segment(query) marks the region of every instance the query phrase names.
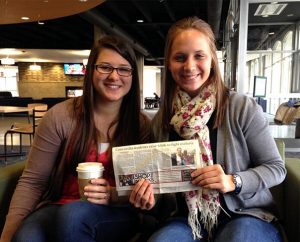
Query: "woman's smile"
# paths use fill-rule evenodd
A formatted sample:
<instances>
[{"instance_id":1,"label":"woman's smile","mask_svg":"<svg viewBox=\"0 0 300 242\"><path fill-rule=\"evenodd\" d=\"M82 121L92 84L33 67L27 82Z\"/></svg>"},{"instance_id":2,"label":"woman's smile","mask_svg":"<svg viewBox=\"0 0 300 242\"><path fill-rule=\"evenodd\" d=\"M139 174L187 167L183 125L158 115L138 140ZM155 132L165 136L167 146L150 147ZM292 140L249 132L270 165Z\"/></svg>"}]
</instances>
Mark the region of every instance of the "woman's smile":
<instances>
[{"instance_id":1,"label":"woman's smile","mask_svg":"<svg viewBox=\"0 0 300 242\"><path fill-rule=\"evenodd\" d=\"M182 76L184 82L184 80L189 81L193 81L200 76L200 73L196 74L183 74Z\"/></svg>"},{"instance_id":2,"label":"woman's smile","mask_svg":"<svg viewBox=\"0 0 300 242\"><path fill-rule=\"evenodd\" d=\"M115 90L121 88L121 85L119 85L107 83L108 84L104 84L107 88Z\"/></svg>"}]
</instances>

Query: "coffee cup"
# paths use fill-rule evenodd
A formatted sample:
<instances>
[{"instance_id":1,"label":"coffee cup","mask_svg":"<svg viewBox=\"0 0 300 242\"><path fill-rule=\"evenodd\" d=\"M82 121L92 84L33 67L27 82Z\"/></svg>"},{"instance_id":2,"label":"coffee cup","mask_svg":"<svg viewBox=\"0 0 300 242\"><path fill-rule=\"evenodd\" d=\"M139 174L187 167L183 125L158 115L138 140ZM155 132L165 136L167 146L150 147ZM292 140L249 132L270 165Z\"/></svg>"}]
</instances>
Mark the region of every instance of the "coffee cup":
<instances>
[{"instance_id":1,"label":"coffee cup","mask_svg":"<svg viewBox=\"0 0 300 242\"><path fill-rule=\"evenodd\" d=\"M86 200L86 198L84 195L84 187L89 184L91 179L97 178L101 178L103 174L104 168L102 164L103 163L95 162L85 162L83 163L79 163L76 169L76 170L78 174L78 180L80 197L82 200Z\"/></svg>"}]
</instances>

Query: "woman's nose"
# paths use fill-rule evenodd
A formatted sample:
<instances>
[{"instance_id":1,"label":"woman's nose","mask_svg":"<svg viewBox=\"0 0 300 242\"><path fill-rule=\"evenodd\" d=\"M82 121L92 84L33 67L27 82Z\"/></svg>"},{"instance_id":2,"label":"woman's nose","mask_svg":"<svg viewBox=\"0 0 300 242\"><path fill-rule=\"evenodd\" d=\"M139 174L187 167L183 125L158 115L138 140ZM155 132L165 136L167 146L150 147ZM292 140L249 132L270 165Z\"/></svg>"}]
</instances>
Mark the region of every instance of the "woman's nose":
<instances>
[{"instance_id":1,"label":"woman's nose","mask_svg":"<svg viewBox=\"0 0 300 242\"><path fill-rule=\"evenodd\" d=\"M115 79L119 78L119 74L117 73L117 69L113 69L112 71L108 76L109 79L117 80Z\"/></svg>"},{"instance_id":2,"label":"woman's nose","mask_svg":"<svg viewBox=\"0 0 300 242\"><path fill-rule=\"evenodd\" d=\"M196 63L194 59L190 58L189 57L186 61L184 66L185 70L190 71L192 71L196 69Z\"/></svg>"}]
</instances>

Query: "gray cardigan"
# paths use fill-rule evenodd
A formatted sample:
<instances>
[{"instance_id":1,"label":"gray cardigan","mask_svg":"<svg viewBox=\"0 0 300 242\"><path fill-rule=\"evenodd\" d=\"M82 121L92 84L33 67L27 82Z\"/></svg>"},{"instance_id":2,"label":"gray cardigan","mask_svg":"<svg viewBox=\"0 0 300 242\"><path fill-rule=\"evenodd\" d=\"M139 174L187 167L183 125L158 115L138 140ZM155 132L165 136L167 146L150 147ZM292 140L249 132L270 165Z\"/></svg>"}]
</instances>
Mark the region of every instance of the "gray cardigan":
<instances>
[{"instance_id":1,"label":"gray cardigan","mask_svg":"<svg viewBox=\"0 0 300 242\"><path fill-rule=\"evenodd\" d=\"M224 200L229 210L234 213L251 215L269 222L276 218L277 212L275 204L269 189L274 186L279 184L284 180L286 173L284 162L281 158L273 138L268 127L268 122L264 116L261 107L256 103L254 99L243 95L231 92L223 124L218 128L217 141L216 162L224 167L226 174L240 174L243 184L241 192L237 195L230 193L224 194ZM161 115L159 111L152 121L152 135L155 141L167 141L170 135L162 131L160 123ZM171 214L177 211L177 203L171 200L176 198L169 194L167 199L161 199L165 202L168 201L167 209ZM163 208L162 204L158 205Z\"/></svg>"}]
</instances>

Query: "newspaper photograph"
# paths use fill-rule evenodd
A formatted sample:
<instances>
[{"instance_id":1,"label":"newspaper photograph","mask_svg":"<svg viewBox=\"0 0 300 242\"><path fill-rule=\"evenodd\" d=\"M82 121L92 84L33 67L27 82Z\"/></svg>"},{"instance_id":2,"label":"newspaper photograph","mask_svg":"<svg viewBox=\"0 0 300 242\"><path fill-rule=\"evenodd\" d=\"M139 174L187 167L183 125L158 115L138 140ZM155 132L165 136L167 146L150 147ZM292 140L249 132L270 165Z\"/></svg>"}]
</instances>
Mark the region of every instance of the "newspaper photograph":
<instances>
[{"instance_id":1,"label":"newspaper photograph","mask_svg":"<svg viewBox=\"0 0 300 242\"><path fill-rule=\"evenodd\" d=\"M143 178L148 180L153 186L154 194L180 192L197 190L197 187L191 183L191 172L195 170L199 165L200 161L200 148L197 140L185 140L183 141L177 141L154 143L135 145L115 147L112 150L113 164L116 182L116 189L119 196L128 195L139 180Z\"/></svg>"}]
</instances>

